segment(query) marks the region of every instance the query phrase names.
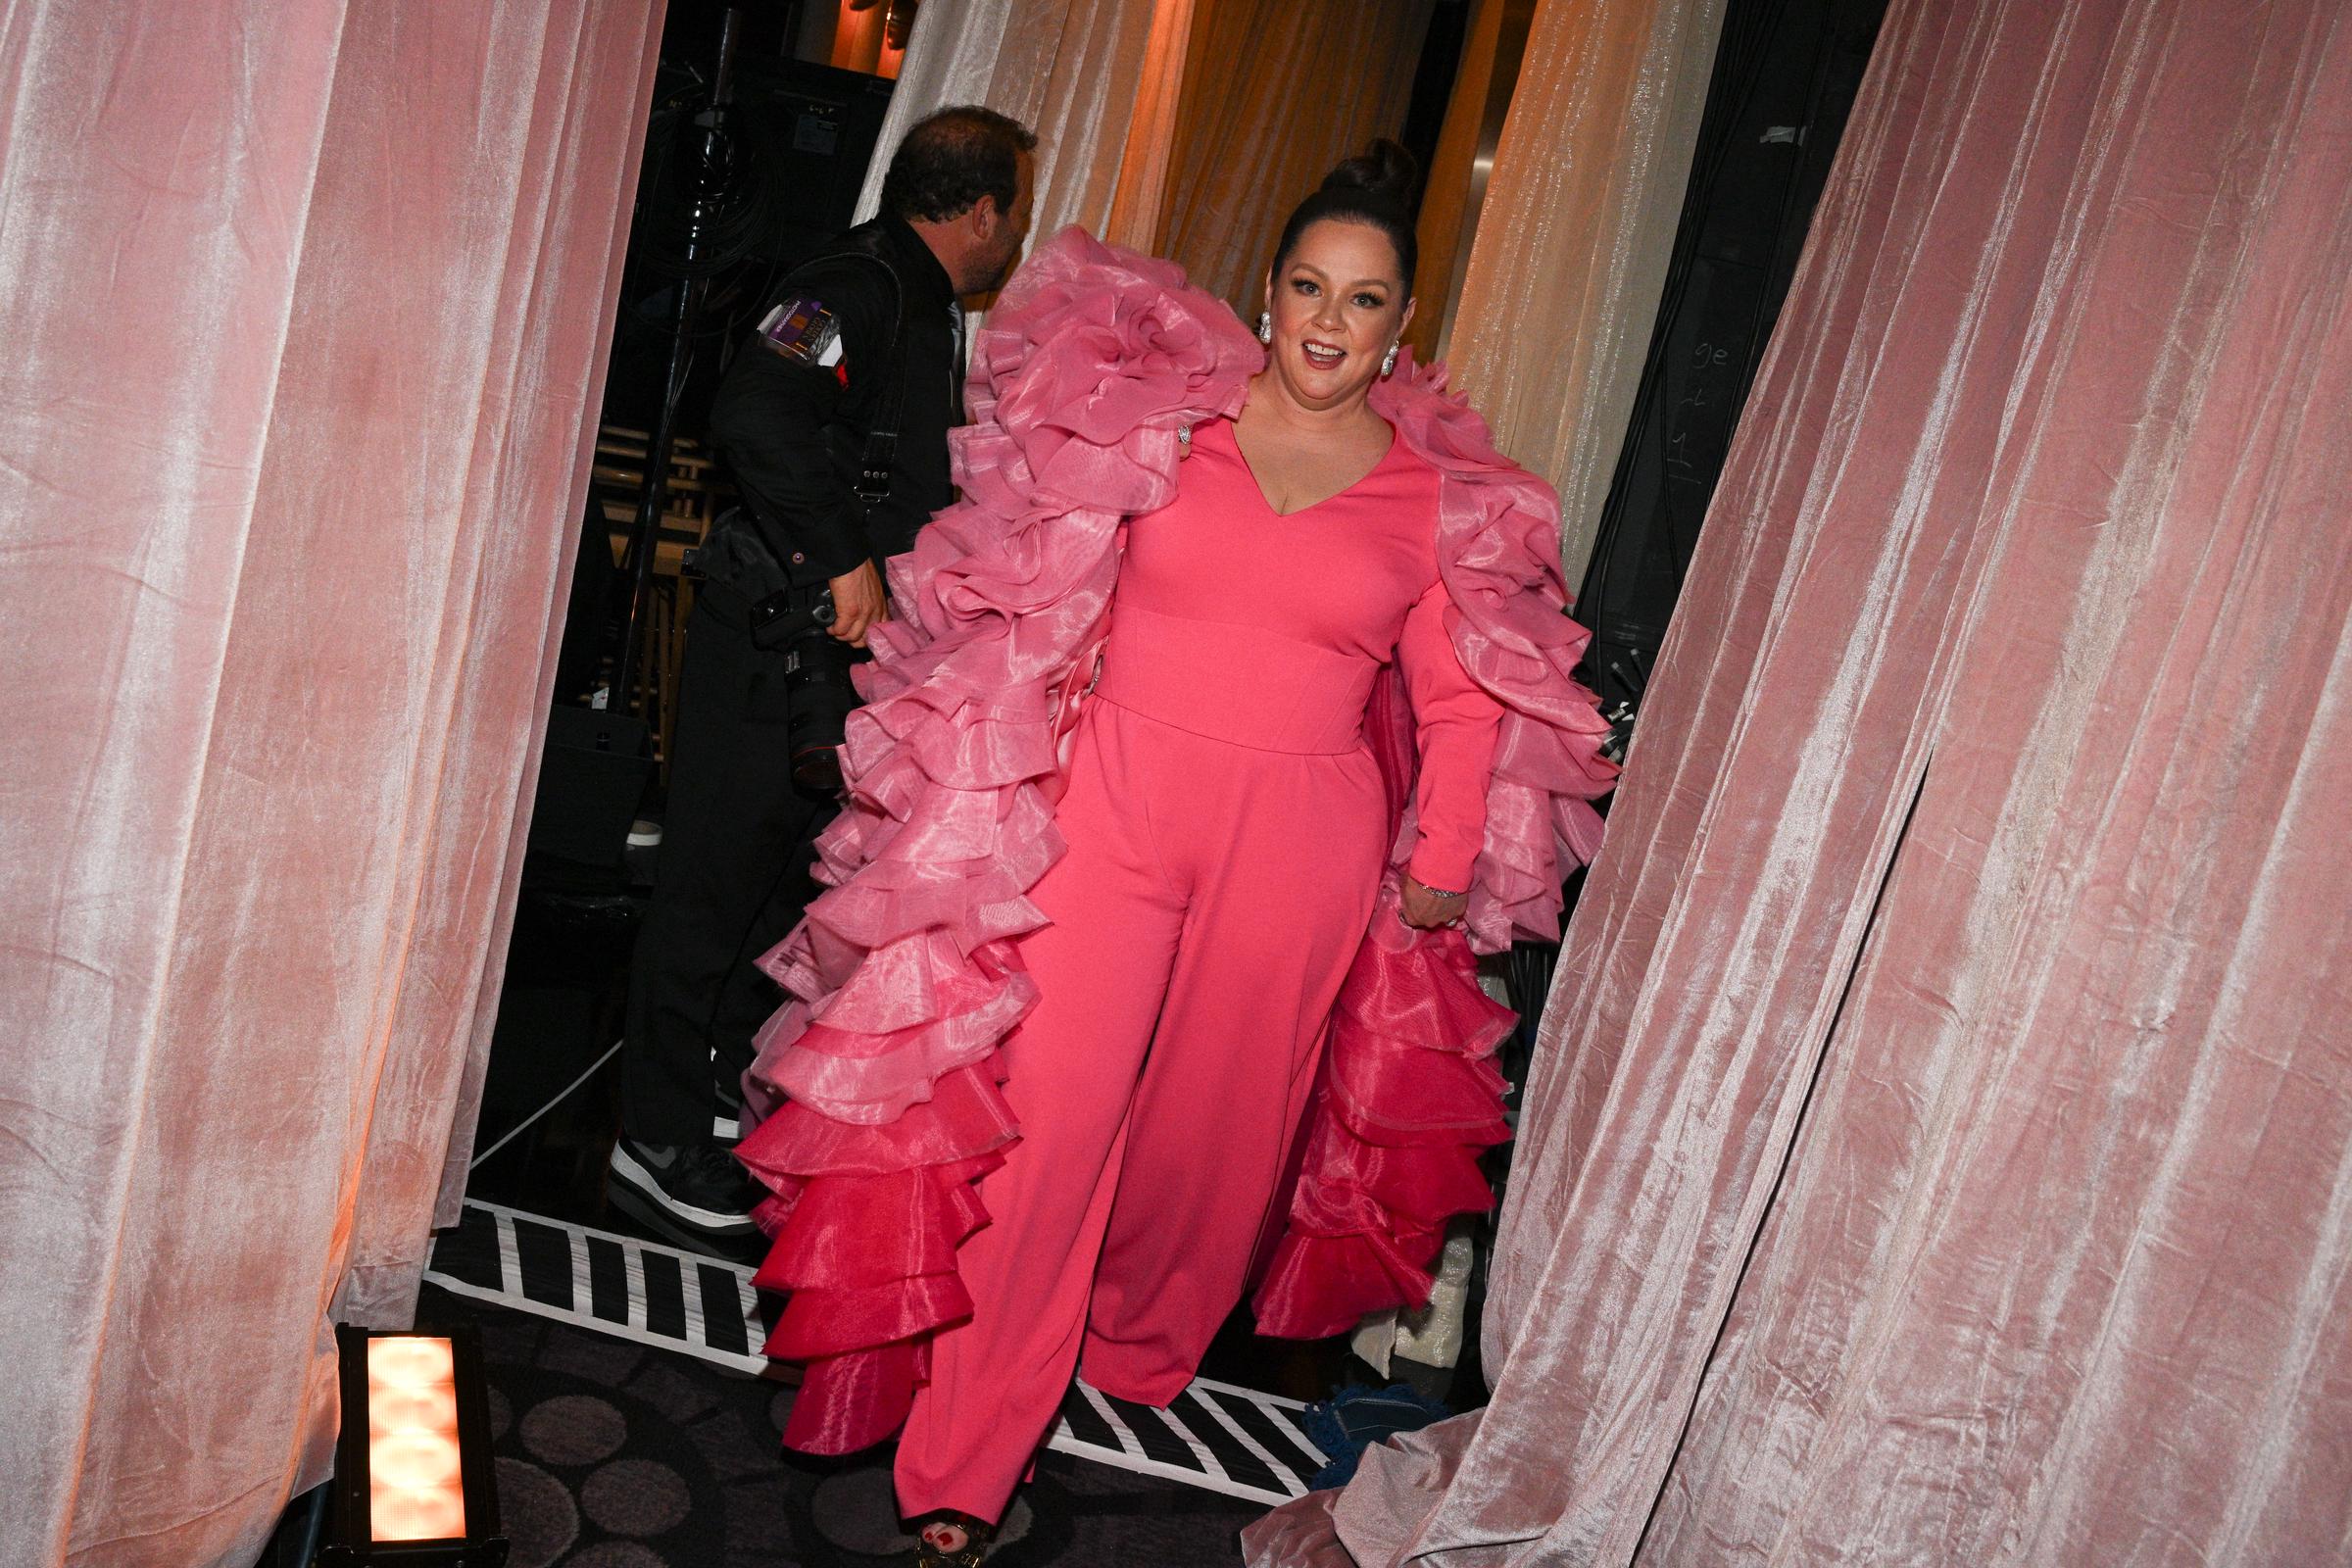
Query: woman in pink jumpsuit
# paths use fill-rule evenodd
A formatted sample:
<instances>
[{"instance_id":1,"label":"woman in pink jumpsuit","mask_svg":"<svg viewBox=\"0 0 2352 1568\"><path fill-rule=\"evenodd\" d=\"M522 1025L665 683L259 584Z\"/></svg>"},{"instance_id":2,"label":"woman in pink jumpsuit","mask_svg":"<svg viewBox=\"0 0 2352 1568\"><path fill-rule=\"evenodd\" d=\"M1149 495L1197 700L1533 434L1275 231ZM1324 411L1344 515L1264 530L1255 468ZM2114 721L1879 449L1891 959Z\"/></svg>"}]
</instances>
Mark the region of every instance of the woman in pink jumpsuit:
<instances>
[{"instance_id":1,"label":"woman in pink jumpsuit","mask_svg":"<svg viewBox=\"0 0 2352 1568\"><path fill-rule=\"evenodd\" d=\"M1059 821L1070 848L1031 896L1053 922L1019 947L1042 1000L1007 1045L1007 1089L1024 1140L979 1190L994 1219L959 1254L975 1315L935 1341L931 1385L917 1396L896 1462L902 1504L911 1516L945 1506L989 1520L1003 1508L1078 1366L1095 1389L1155 1406L1175 1398L1237 1300L1313 1081L1326 1019L1369 917L1391 823L1383 783L1360 729L1377 669L1395 659L1409 685L1421 742L1420 838L1409 872L1429 888L1465 889L1482 831L1486 770L1501 710L1461 671L1441 624L1449 608L1432 556L1437 475L1397 444L1347 491L1286 516L1266 504L1227 422L1195 427L1176 504L1132 523L1100 681L1081 720Z\"/></svg>"},{"instance_id":2,"label":"woman in pink jumpsuit","mask_svg":"<svg viewBox=\"0 0 2352 1568\"><path fill-rule=\"evenodd\" d=\"M1174 503L1130 523L1099 676L1078 727L1057 820L1069 850L1030 895L1052 923L1019 944L1042 1000L1007 1043L1007 1087L1023 1141L979 1188L993 1219L959 1253L973 1318L939 1335L895 1462L902 1511L995 1522L1054 1417L1074 1369L1104 1394L1163 1406L1184 1390L1216 1330L1239 1299L1307 1100L1332 1004L1370 916L1392 822L1382 777L1361 731L1375 676L1394 661L1407 682L1419 737L1419 836L1408 873L1427 892L1414 912L1431 923L1456 916L1483 832L1486 778L1501 711L1453 656L1435 549L1439 479L1365 404L1410 311L1409 223L1377 188L1378 170L1347 168L1345 196L1317 193L1276 256L1262 335L1272 352L1240 418L1193 426ZM927 1560L953 1562L962 1535L956 1519L931 1529ZM1246 453L1254 449L1289 506L1275 504ZM1314 493L1363 461L1371 466L1328 496Z\"/></svg>"},{"instance_id":3,"label":"woman in pink jumpsuit","mask_svg":"<svg viewBox=\"0 0 2352 1568\"><path fill-rule=\"evenodd\" d=\"M1004 384L1076 414L997 410L993 467L962 454L967 505L1002 534L982 535L943 514L903 584L937 642L882 631L868 743L855 729L845 761L865 808L830 852L836 889L768 965L800 997L762 1035L762 1084L789 1094L738 1152L781 1196L765 1217L778 1242L760 1283L796 1293L768 1348L813 1359L788 1444L844 1452L905 1421L895 1465L899 1500L932 1568L977 1564L1076 1372L1105 1394L1162 1406L1184 1390L1270 1231L1343 984L1360 961L1401 810L1411 828L1390 929L1461 924L1476 867L1489 939L1557 893L1543 816L1514 828L1544 839L1535 874L1484 858L1499 736L1510 735L1522 810L1599 788L1592 745L1559 745L1470 675L1439 554L1445 476L1370 405L1411 313L1412 223L1401 153L1386 147L1342 167L1291 219L1267 277L1266 367L1185 431L1170 500L1159 468L1089 456L1089 396L1115 402L1122 382L1052 364ZM1541 558L1509 529L1476 552L1500 565L1494 590L1473 647L1524 631L1527 667L1567 694L1557 712L1591 713L1565 675L1582 636L1529 591ZM1031 650L1088 619L1107 632L1053 688L1066 713L1044 824L1035 821ZM1134 329L1169 334L1111 363L1206 365L1188 386L1219 385L1218 350L1130 272ZM1049 593L1058 542L1022 531L1043 503L1101 484L1063 527L1126 512L1122 547L1073 546L1078 564ZM1410 701L1412 799L1400 802L1366 731L1368 703L1393 679ZM1068 293L1067 331L1101 325L1094 296ZM1484 475L1508 469L1482 446L1447 458ZM1138 471L1162 499L1139 508L1114 493ZM1494 515L1515 525L1528 515L1523 495Z\"/></svg>"}]
</instances>

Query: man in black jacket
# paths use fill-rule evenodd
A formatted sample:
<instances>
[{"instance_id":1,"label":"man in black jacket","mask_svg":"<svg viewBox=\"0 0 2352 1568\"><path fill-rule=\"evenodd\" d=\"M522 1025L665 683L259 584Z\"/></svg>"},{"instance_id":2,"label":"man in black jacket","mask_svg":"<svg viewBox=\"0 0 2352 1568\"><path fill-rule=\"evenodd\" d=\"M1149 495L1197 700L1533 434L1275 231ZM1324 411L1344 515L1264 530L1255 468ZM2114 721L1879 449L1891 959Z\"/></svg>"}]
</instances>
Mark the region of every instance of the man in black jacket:
<instances>
[{"instance_id":1,"label":"man in black jacket","mask_svg":"<svg viewBox=\"0 0 2352 1568\"><path fill-rule=\"evenodd\" d=\"M653 903L635 952L624 1054L623 1135L613 1151L609 1195L625 1211L686 1246L732 1250L756 1239L746 1210L759 1194L728 1153L740 1077L753 1058L753 1035L783 998L754 963L788 932L813 895L813 842L839 807L823 779L847 706L846 664L886 611L880 562L911 548L916 530L953 499L946 432L961 418L963 297L993 292L1016 261L1029 221L1034 135L1004 116L970 107L943 110L912 126L892 158L877 218L836 238L795 270L721 382L709 432L744 497L701 552Z\"/></svg>"}]
</instances>

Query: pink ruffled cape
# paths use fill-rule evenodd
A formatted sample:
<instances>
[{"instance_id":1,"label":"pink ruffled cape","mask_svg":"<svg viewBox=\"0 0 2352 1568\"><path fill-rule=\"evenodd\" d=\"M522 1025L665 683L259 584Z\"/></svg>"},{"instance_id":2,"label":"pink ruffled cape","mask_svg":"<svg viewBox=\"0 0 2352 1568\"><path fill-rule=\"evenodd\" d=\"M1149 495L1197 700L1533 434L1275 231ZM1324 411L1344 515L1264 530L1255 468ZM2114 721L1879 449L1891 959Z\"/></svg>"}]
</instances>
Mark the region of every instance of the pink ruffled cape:
<instances>
[{"instance_id":1,"label":"pink ruffled cape","mask_svg":"<svg viewBox=\"0 0 2352 1568\"><path fill-rule=\"evenodd\" d=\"M972 422L953 437L961 495L890 568L897 617L876 629L843 758L851 804L819 843L824 893L762 966L795 998L763 1028L747 1089L757 1123L737 1152L773 1193L758 1217L774 1240L756 1283L790 1296L766 1351L808 1364L784 1441L808 1452L845 1453L884 1439L905 1420L934 1332L970 1314L956 1251L988 1217L975 1186L1019 1135L1004 1094L1001 1044L1037 999L1016 940L1046 922L1027 895L1065 847L1054 821L1062 751L1107 623L1124 521L1174 498L1181 429L1238 412L1263 352L1231 311L1168 265L1104 246L1073 227L1044 245L1013 278L973 345ZM1437 556L1458 616L1452 641L1465 668L1506 707L1465 932L1412 933L1394 917L1398 871L1411 847L1412 723L1400 681L1384 677L1366 719L1398 817L1396 848L1368 934L1341 995L1288 1220L1253 1299L1262 1332L1299 1339L1341 1333L1368 1310L1425 1301L1446 1220L1492 1202L1476 1157L1505 1136L1494 1051L1515 1020L1476 986L1473 952L1557 937L1563 872L1596 847L1600 821L1589 804L1614 780L1593 700L1570 675L1588 638L1567 615L1550 489L1495 453L1479 417L1409 360L1373 393L1373 406L1442 476Z\"/></svg>"}]
</instances>

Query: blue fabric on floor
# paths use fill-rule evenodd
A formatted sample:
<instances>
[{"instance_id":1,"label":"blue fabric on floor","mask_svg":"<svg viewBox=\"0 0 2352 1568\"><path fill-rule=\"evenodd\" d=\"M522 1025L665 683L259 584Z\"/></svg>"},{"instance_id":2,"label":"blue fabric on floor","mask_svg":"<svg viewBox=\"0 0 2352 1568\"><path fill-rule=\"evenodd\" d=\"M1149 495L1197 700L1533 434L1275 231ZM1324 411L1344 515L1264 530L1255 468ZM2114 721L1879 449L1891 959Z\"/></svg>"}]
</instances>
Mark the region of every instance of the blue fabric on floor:
<instances>
[{"instance_id":1,"label":"blue fabric on floor","mask_svg":"<svg viewBox=\"0 0 2352 1568\"><path fill-rule=\"evenodd\" d=\"M1419 1430L1455 1413L1446 1405L1417 1393L1405 1384L1394 1384L1378 1391L1363 1385L1348 1385L1329 1399L1309 1406L1302 1417L1307 1435L1330 1461L1310 1482L1315 1491L1342 1486L1352 1477L1364 1450L1397 1433Z\"/></svg>"}]
</instances>

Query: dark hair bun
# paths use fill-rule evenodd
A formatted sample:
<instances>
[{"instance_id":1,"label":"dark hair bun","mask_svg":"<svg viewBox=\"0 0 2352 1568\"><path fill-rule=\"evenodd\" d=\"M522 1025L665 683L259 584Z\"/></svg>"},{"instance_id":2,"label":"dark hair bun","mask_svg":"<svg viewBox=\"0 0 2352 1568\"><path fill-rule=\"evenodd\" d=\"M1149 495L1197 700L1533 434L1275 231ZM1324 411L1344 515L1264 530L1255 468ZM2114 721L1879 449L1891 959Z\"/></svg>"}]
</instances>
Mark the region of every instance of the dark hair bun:
<instances>
[{"instance_id":1,"label":"dark hair bun","mask_svg":"<svg viewBox=\"0 0 2352 1568\"><path fill-rule=\"evenodd\" d=\"M1383 139L1373 142L1364 153L1342 162L1291 214L1276 245L1273 270L1284 268L1305 229L1313 223L1328 219L1366 223L1381 229L1395 249L1406 294L1410 294L1417 265L1416 214L1420 182L1417 163L1406 150L1394 141Z\"/></svg>"},{"instance_id":2,"label":"dark hair bun","mask_svg":"<svg viewBox=\"0 0 2352 1568\"><path fill-rule=\"evenodd\" d=\"M1421 183L1419 167L1412 154L1393 139L1381 138L1372 142L1364 152L1343 161L1326 175L1317 194L1339 195L1392 204L1410 215L1417 207Z\"/></svg>"}]
</instances>

